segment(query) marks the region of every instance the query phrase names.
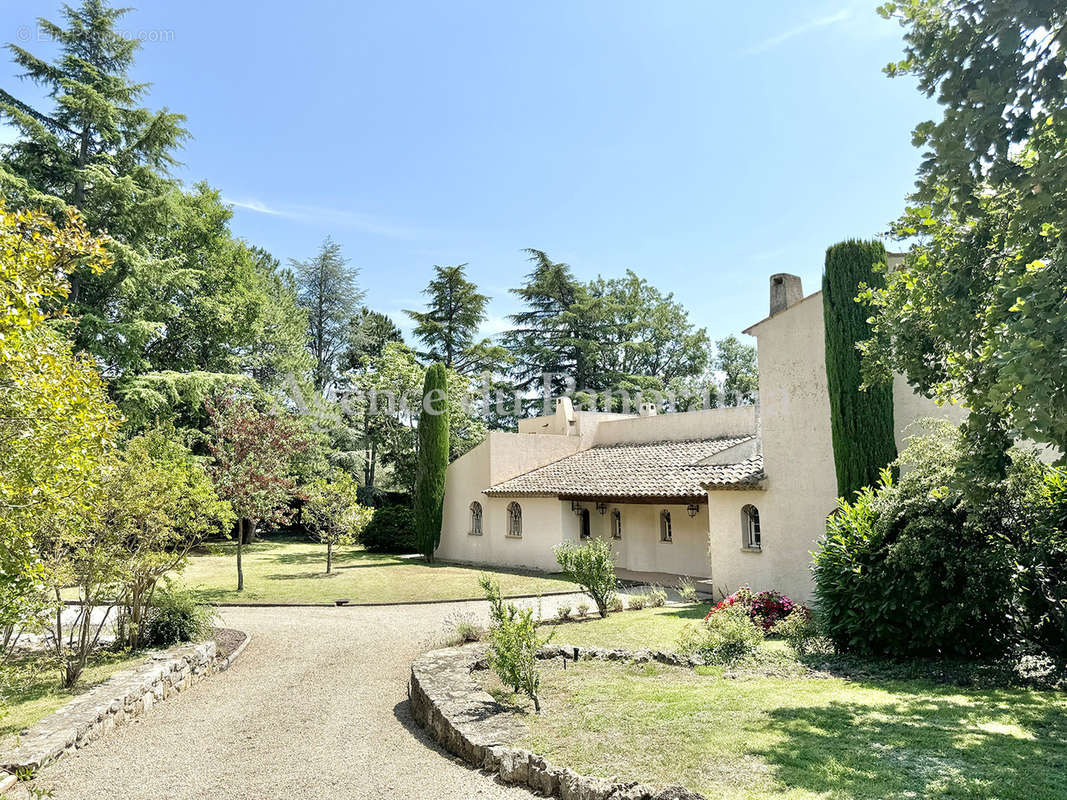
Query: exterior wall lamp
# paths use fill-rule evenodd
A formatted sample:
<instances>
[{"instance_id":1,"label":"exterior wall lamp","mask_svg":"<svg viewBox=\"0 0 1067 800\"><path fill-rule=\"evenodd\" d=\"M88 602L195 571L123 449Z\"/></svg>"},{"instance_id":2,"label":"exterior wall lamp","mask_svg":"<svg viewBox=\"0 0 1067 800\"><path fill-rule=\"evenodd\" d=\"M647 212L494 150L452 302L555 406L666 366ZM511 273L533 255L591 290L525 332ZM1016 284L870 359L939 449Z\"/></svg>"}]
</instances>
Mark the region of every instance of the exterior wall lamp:
<instances>
[{"instance_id":1,"label":"exterior wall lamp","mask_svg":"<svg viewBox=\"0 0 1067 800\"><path fill-rule=\"evenodd\" d=\"M573 513L578 514L581 512L582 508L580 501L572 500L571 503L571 509Z\"/></svg>"},{"instance_id":2,"label":"exterior wall lamp","mask_svg":"<svg viewBox=\"0 0 1067 800\"><path fill-rule=\"evenodd\" d=\"M596 509L599 514L603 515L606 513L607 507L606 503L602 502L596 502Z\"/></svg>"},{"instance_id":3,"label":"exterior wall lamp","mask_svg":"<svg viewBox=\"0 0 1067 800\"><path fill-rule=\"evenodd\" d=\"M691 504L693 503L687 505L687 512L690 518L692 518L696 516L699 510L698 504Z\"/></svg>"}]
</instances>

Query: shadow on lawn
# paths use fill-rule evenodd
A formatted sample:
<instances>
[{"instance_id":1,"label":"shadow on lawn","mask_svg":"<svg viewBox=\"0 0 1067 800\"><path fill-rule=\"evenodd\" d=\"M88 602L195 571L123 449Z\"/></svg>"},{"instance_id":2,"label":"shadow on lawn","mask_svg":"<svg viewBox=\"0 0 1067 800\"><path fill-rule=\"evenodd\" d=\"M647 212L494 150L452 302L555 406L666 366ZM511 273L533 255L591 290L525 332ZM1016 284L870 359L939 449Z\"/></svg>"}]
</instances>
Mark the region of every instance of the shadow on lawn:
<instances>
[{"instance_id":1,"label":"shadow on lawn","mask_svg":"<svg viewBox=\"0 0 1067 800\"><path fill-rule=\"evenodd\" d=\"M784 734L781 741L768 750L751 752L764 760L782 785L836 798L964 797L1039 800L1067 797L1067 715L1062 707L1025 690L1000 690L971 695L972 706L950 696L908 695L908 688L869 683L870 687L902 692L897 702L878 705L834 701L825 706L775 709L769 712L770 727Z\"/></svg>"}]
</instances>

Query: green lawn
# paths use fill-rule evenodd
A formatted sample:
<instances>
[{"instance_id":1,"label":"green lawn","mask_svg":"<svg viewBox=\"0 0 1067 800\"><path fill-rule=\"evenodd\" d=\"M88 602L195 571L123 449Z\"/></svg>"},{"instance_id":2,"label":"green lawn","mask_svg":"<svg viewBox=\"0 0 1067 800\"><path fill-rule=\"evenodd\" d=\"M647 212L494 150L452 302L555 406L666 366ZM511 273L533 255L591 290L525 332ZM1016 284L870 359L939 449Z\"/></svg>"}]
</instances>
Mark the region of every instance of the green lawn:
<instances>
[{"instance_id":1,"label":"green lawn","mask_svg":"<svg viewBox=\"0 0 1067 800\"><path fill-rule=\"evenodd\" d=\"M11 744L10 737L33 725L74 698L106 680L116 672L134 667L146 661L146 654L113 653L108 651L99 651L93 657L76 686L68 690L59 687L58 670L37 659L22 658L4 668L3 709L7 714L0 714L0 748Z\"/></svg>"},{"instance_id":2,"label":"green lawn","mask_svg":"<svg viewBox=\"0 0 1067 800\"><path fill-rule=\"evenodd\" d=\"M555 631L553 643L568 644L584 647L598 647L636 649L675 650L681 630L688 624L702 620L710 607L706 604L669 606L613 613L603 620L597 618L543 626L543 632Z\"/></svg>"},{"instance_id":3,"label":"green lawn","mask_svg":"<svg viewBox=\"0 0 1067 800\"><path fill-rule=\"evenodd\" d=\"M1067 694L1016 688L964 688L922 679L895 679L892 665L886 665L885 677L857 679L813 676L792 660L782 642L770 641L764 646L780 669L742 668L727 678L723 667L691 669L583 660L563 671L556 660L542 665L542 715L528 713L528 703L516 700L530 731L520 745L585 774L666 784L679 783L710 797L744 800L881 800L885 798L992 798L1028 800L1067 799ZM682 626L706 613L707 605L626 611L606 619L557 625L554 642L590 646L672 649ZM784 677L780 667L787 659L802 677ZM487 687L500 694L496 678L487 678Z\"/></svg>"},{"instance_id":4,"label":"green lawn","mask_svg":"<svg viewBox=\"0 0 1067 800\"><path fill-rule=\"evenodd\" d=\"M573 590L576 586L561 576L494 570L437 562L429 565L419 558L370 553L357 546L341 547L334 551L333 572L325 574L325 546L302 539L272 536L243 547L244 592L236 592L236 545L231 542L209 544L205 553L194 555L180 580L210 602L330 603L337 599L346 599L353 603L370 602L388 603L409 601L477 598L483 596L476 580L481 572L492 571L506 595L541 594Z\"/></svg>"}]
</instances>

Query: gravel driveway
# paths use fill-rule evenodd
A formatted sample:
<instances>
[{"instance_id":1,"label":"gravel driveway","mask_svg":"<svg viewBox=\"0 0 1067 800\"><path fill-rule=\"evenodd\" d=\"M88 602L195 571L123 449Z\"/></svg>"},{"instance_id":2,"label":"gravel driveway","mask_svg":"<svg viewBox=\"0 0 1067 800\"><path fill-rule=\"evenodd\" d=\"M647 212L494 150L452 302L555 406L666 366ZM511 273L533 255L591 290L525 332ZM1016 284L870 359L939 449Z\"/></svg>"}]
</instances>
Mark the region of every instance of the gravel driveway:
<instances>
[{"instance_id":1,"label":"gravel driveway","mask_svg":"<svg viewBox=\"0 0 1067 800\"><path fill-rule=\"evenodd\" d=\"M485 619L485 602L407 606L328 608L226 608L223 625L249 631L254 639L230 670L194 686L191 690L154 708L150 713L41 772L32 785L51 791L61 800L144 798L176 800L184 798L316 798L531 798L526 790L505 786L453 760L425 736L408 715L406 686L411 658L440 639L447 618L461 612ZM544 599L544 616L553 615L556 602L577 602L575 597Z\"/></svg>"}]
</instances>

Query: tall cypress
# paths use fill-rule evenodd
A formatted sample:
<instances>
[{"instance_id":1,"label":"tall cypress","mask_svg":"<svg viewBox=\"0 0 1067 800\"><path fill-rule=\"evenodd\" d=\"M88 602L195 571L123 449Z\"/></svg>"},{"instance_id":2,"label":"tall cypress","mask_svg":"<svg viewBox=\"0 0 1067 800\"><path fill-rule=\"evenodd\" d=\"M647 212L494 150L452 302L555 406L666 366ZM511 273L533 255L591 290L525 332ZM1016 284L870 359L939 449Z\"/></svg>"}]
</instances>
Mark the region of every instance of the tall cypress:
<instances>
[{"instance_id":1,"label":"tall cypress","mask_svg":"<svg viewBox=\"0 0 1067 800\"><path fill-rule=\"evenodd\" d=\"M867 307L856 301L861 285L884 286L884 273L874 271L874 265L887 263L884 245L876 241L849 240L831 246L826 253L823 289L825 332L825 357L831 414L831 425L838 494L850 500L860 488L876 484L880 471L896 458L892 387L890 382L861 389L863 383L861 355L857 345L871 336Z\"/></svg>"},{"instance_id":2,"label":"tall cypress","mask_svg":"<svg viewBox=\"0 0 1067 800\"><path fill-rule=\"evenodd\" d=\"M449 411L447 399L447 373L444 364L436 363L427 368L424 384L423 402L418 425L418 437L419 449L414 501L415 509L416 544L419 551L430 563L440 541L446 472L449 452Z\"/></svg>"}]
</instances>

